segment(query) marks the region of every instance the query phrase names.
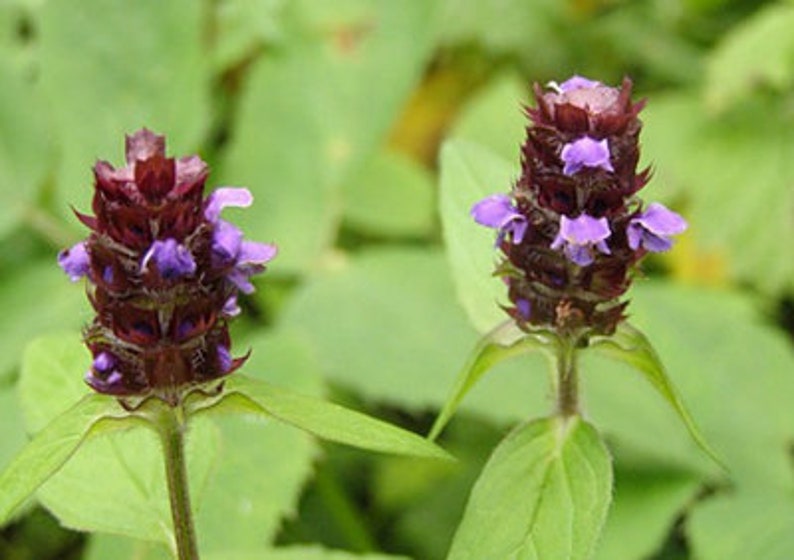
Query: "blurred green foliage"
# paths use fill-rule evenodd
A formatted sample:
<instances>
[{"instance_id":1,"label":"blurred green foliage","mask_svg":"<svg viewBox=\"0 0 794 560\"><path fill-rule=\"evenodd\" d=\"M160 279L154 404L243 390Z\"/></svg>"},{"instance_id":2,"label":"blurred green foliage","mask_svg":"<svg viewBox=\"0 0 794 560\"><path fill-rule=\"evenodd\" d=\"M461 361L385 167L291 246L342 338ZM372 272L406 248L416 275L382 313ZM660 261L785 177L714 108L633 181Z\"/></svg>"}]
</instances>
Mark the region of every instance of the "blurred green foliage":
<instances>
[{"instance_id":1,"label":"blurred green foliage","mask_svg":"<svg viewBox=\"0 0 794 560\"><path fill-rule=\"evenodd\" d=\"M584 397L589 421L605 434L616 464L615 499L596 558L607 560L780 560L793 558L794 355L790 330L794 275L794 3L788 0L139 0L3 0L0 4L0 412L0 463L5 464L26 438L22 409L42 420L56 413L49 404L84 391L79 366L68 386L59 381L17 391L24 345L42 334L77 330L91 318L81 286L71 285L54 265L55 253L83 235L69 208L90 210L91 166L98 157L121 163L124 134L144 126L167 135L171 154L199 153L214 165L209 183L249 186L257 200L240 218L249 238L278 243L282 252L245 306L236 348L253 350L247 372L310 393L321 393L425 433L478 335L498 315L499 292L476 288L476 271L493 263L473 261L469 270L449 266L444 251L462 253L489 235L472 224L471 239L444 239L438 211L466 211L471 193L462 179L458 200L437 200L438 158L442 142L454 138L456 166L506 192L516 174L530 85L579 73L612 84L629 74L649 104L644 113L643 156L656 175L645 195L678 207L692 228L673 252L648 264L649 279L637 278L629 313L654 342L698 424L732 470L727 481L703 458L657 395L623 368L591 356L584 366ZM457 467L409 459L373 456L316 443L293 431L230 420L194 433L195 484L206 484L197 524L208 558L345 560L349 557L443 559L476 474L507 427L549 411L545 361L531 355L500 365L468 398L441 441L462 459ZM113 442L83 450L85 466L44 488L38 498L65 526L98 528L88 516L102 515L104 534L67 534L34 507L0 535L0 558L162 559L160 546L113 535L146 536L126 528L158 520L157 466L150 456L129 457ZM140 475L126 510L107 501L125 477L123 467ZM69 489L91 470L90 490ZM493 303L492 311L468 318L484 301Z\"/></svg>"}]
</instances>

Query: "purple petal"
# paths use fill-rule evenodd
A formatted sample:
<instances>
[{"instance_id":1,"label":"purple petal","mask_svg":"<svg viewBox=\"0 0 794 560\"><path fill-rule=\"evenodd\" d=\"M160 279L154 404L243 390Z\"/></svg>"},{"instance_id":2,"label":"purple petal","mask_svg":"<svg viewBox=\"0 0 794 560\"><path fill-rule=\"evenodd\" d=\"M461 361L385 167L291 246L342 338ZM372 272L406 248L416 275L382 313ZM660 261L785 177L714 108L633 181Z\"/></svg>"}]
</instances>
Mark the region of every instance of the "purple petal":
<instances>
[{"instance_id":1,"label":"purple petal","mask_svg":"<svg viewBox=\"0 0 794 560\"><path fill-rule=\"evenodd\" d=\"M243 242L243 234L241 230L229 222L222 220L218 220L213 231L212 246L213 260L215 265L222 266L228 264L236 259Z\"/></svg>"},{"instance_id":2,"label":"purple petal","mask_svg":"<svg viewBox=\"0 0 794 560\"><path fill-rule=\"evenodd\" d=\"M253 285L248 278L257 271L250 271L234 268L227 276L228 280L234 284L239 290L245 294L252 294L255 290Z\"/></svg>"},{"instance_id":3,"label":"purple petal","mask_svg":"<svg viewBox=\"0 0 794 560\"><path fill-rule=\"evenodd\" d=\"M585 136L563 146L561 153L561 158L564 163L563 173L570 176L580 171L583 167L594 168L600 168L606 171L612 172L614 170L610 161L610 153L607 139L595 140L587 136Z\"/></svg>"},{"instance_id":4,"label":"purple petal","mask_svg":"<svg viewBox=\"0 0 794 560\"><path fill-rule=\"evenodd\" d=\"M583 214L573 220L564 215L561 216L560 229L560 235L566 242L578 245L591 244L595 244L608 238L611 234L608 222L605 217L599 218L594 218L586 214Z\"/></svg>"},{"instance_id":5,"label":"purple petal","mask_svg":"<svg viewBox=\"0 0 794 560\"><path fill-rule=\"evenodd\" d=\"M57 261L59 265L69 277L71 281L75 282L83 276L87 275L90 269L90 258L86 248L85 242L81 242L68 249L64 250L59 253Z\"/></svg>"},{"instance_id":6,"label":"purple petal","mask_svg":"<svg viewBox=\"0 0 794 560\"><path fill-rule=\"evenodd\" d=\"M527 300L522 298L515 301L516 308L523 319L527 320L530 318L531 310L531 303Z\"/></svg>"},{"instance_id":7,"label":"purple petal","mask_svg":"<svg viewBox=\"0 0 794 560\"><path fill-rule=\"evenodd\" d=\"M634 251L641 245L647 250L653 252L663 252L669 250L672 246L672 241L667 236L681 233L687 229L687 223L681 216L658 203L651 203L647 210L629 222L626 233L629 247Z\"/></svg>"},{"instance_id":8,"label":"purple petal","mask_svg":"<svg viewBox=\"0 0 794 560\"><path fill-rule=\"evenodd\" d=\"M515 215L518 214L516 210L513 206L509 196L501 194L492 195L476 203L471 209L470 214L475 221L482 225L493 228L500 228Z\"/></svg>"},{"instance_id":9,"label":"purple petal","mask_svg":"<svg viewBox=\"0 0 794 560\"><path fill-rule=\"evenodd\" d=\"M590 89L603 85L600 82L588 79L578 75L575 75L557 86L560 91L564 93L579 89Z\"/></svg>"},{"instance_id":10,"label":"purple petal","mask_svg":"<svg viewBox=\"0 0 794 560\"><path fill-rule=\"evenodd\" d=\"M608 222L606 218L594 218L586 214L583 214L573 220L562 214L560 220L560 230L550 246L554 250L563 249L568 259L580 266L587 266L594 261L593 248L604 254L610 254L610 250L605 240L610 237L611 233Z\"/></svg>"},{"instance_id":11,"label":"purple petal","mask_svg":"<svg viewBox=\"0 0 794 560\"><path fill-rule=\"evenodd\" d=\"M224 304L222 310L223 314L228 317L232 317L236 316L240 314L241 310L238 304L237 295L228 298Z\"/></svg>"},{"instance_id":12,"label":"purple petal","mask_svg":"<svg viewBox=\"0 0 794 560\"><path fill-rule=\"evenodd\" d=\"M204 214L206 219L214 223L219 217L222 210L227 207L247 207L251 205L253 201L253 197L251 193L248 189L244 188L223 187L217 189L209 195L207 199Z\"/></svg>"},{"instance_id":13,"label":"purple petal","mask_svg":"<svg viewBox=\"0 0 794 560\"><path fill-rule=\"evenodd\" d=\"M638 223L645 229L657 235L671 235L683 233L687 227L687 222L678 214L668 209L663 205L659 203L651 203L648 207L646 211L631 221Z\"/></svg>"},{"instance_id":14,"label":"purple petal","mask_svg":"<svg viewBox=\"0 0 794 560\"><path fill-rule=\"evenodd\" d=\"M473 206L470 213L476 222L487 227L500 229L496 245L500 245L505 236L510 232L514 244L519 244L523 239L528 227L527 218L514 207L509 196L502 194L488 196Z\"/></svg>"},{"instance_id":15,"label":"purple petal","mask_svg":"<svg viewBox=\"0 0 794 560\"><path fill-rule=\"evenodd\" d=\"M217 354L220 368L222 372L227 372L231 369L233 362L232 357L230 351L228 347L222 344L217 344Z\"/></svg>"},{"instance_id":16,"label":"purple petal","mask_svg":"<svg viewBox=\"0 0 794 560\"><path fill-rule=\"evenodd\" d=\"M196 270L196 263L190 251L184 246L180 244L172 237L163 241L159 240L154 242L145 255L141 263L141 270L145 269L151 260L154 262L161 276L167 279L172 279L193 274Z\"/></svg>"},{"instance_id":17,"label":"purple petal","mask_svg":"<svg viewBox=\"0 0 794 560\"><path fill-rule=\"evenodd\" d=\"M101 352L93 359L93 367L97 372L105 374L110 371L114 368L116 364L116 360L114 356L107 352Z\"/></svg>"},{"instance_id":18,"label":"purple petal","mask_svg":"<svg viewBox=\"0 0 794 560\"><path fill-rule=\"evenodd\" d=\"M238 265L244 265L249 264L262 265L273 259L277 254L278 250L276 245L247 241L243 241L237 258Z\"/></svg>"}]
</instances>

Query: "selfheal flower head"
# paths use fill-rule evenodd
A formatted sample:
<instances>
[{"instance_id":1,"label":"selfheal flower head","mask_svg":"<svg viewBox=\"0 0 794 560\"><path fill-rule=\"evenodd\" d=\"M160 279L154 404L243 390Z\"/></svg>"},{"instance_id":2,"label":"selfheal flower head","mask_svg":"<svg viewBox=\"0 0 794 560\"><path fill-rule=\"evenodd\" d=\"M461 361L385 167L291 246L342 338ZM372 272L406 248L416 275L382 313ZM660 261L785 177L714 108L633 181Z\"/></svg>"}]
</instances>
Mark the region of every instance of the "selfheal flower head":
<instances>
[{"instance_id":1,"label":"selfheal flower head","mask_svg":"<svg viewBox=\"0 0 794 560\"><path fill-rule=\"evenodd\" d=\"M203 191L209 169L197 155L176 159L165 156L165 138L145 129L126 138L126 166L117 168L102 160L94 166L95 186L92 216L77 213L78 217L91 231L87 239L59 255L58 262L73 281L86 275L89 282L89 299L97 314L85 332L85 342L95 358L85 380L97 392L121 396L154 395L174 405L192 387L222 378L237 369L246 359L232 357L227 321L239 313L237 294L254 290L249 278L265 270L265 265L276 255L276 246L244 240L242 231L219 217L224 207L248 207L254 200L248 189L224 187L204 198Z\"/></svg>"},{"instance_id":2,"label":"selfheal flower head","mask_svg":"<svg viewBox=\"0 0 794 560\"><path fill-rule=\"evenodd\" d=\"M631 101L632 82L626 78L618 88L578 75L559 83L551 82L546 90L535 84L536 105L526 110L531 121L521 152L521 174L509 194L492 195L475 204L471 213L476 222L498 230L497 246L505 256L495 272L505 280L512 305L504 308L521 328L551 328L579 338L595 334L611 334L623 318L626 302L621 300L632 280L632 270L647 252L669 248L670 236L683 231L683 219L660 205L650 204L644 212L637 194L651 177L648 169L638 169L640 121L638 116L645 103Z\"/></svg>"}]
</instances>

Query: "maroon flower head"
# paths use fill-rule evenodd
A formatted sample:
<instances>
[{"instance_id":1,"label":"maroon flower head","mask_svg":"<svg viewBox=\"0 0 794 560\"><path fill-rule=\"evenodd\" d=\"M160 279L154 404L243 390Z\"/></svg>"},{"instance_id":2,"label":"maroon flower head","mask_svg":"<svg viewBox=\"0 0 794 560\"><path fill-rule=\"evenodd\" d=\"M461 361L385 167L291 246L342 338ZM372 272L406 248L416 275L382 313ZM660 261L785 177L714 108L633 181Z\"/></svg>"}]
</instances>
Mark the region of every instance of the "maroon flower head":
<instances>
[{"instance_id":1,"label":"maroon flower head","mask_svg":"<svg viewBox=\"0 0 794 560\"><path fill-rule=\"evenodd\" d=\"M611 334L623 318L626 302L619 300L630 286L632 269L647 252L660 252L672 247L670 236L684 232L687 223L677 214L654 202L645 209L636 194L649 181L649 169L638 170L640 121L637 117L645 102L631 102L632 82L626 78L618 89L576 75L561 84L550 83L548 91L535 84L536 107L527 109L530 123L522 150L522 172L509 195L492 195L473 205L472 216L479 224L498 229L497 244L506 259L496 268L507 284L513 306L506 309L521 327L550 327L564 333L586 336L590 334Z\"/></svg>"},{"instance_id":2,"label":"maroon flower head","mask_svg":"<svg viewBox=\"0 0 794 560\"><path fill-rule=\"evenodd\" d=\"M126 138L126 166L117 169L102 160L94 166L95 188L92 206L95 216L76 214L91 231L87 239L60 253L57 261L73 282L86 275L89 282L89 299L97 314L85 332L85 341L94 358L85 381L98 392L121 396L152 394L175 404L186 389L223 377L241 366L245 358L232 358L227 320L239 313L236 294L253 292L250 276L265 271L265 264L276 255L276 246L243 240L242 231L219 217L226 206L247 207L254 201L249 190L241 188L219 188L204 199L203 191L209 168L197 155L178 159L165 157L165 138L144 129Z\"/></svg>"}]
</instances>

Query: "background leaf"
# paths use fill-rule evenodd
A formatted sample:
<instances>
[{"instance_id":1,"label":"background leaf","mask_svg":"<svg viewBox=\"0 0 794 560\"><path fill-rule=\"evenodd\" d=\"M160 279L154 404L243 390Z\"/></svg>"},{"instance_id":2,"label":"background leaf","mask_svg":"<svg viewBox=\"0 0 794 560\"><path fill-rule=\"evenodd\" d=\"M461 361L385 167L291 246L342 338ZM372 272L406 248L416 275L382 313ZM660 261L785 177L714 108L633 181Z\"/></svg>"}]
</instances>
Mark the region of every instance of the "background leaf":
<instances>
[{"instance_id":1,"label":"background leaf","mask_svg":"<svg viewBox=\"0 0 794 560\"><path fill-rule=\"evenodd\" d=\"M514 429L496 449L475 485L449 555L449 560L520 557L530 559L558 558L568 560L585 560L591 557L601 531L611 499L612 483L612 468L609 454L594 428L576 416L567 419L553 418L537 420Z\"/></svg>"}]
</instances>

